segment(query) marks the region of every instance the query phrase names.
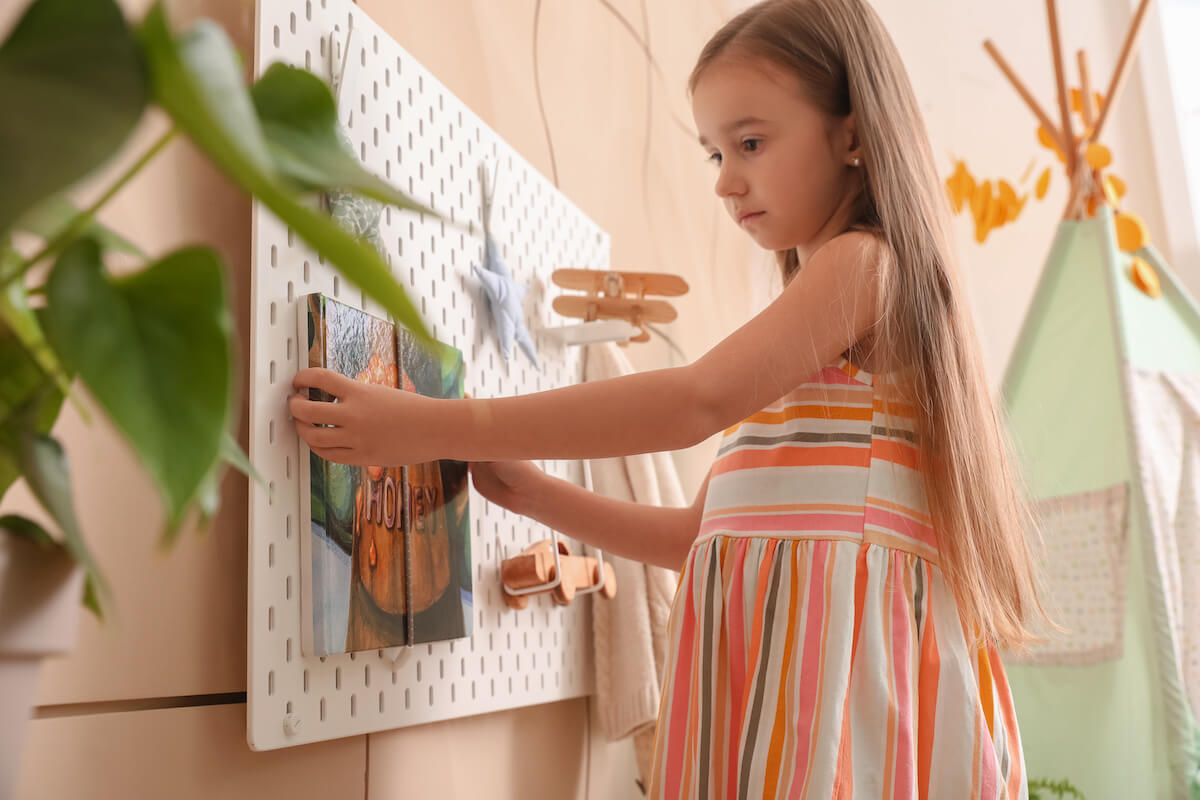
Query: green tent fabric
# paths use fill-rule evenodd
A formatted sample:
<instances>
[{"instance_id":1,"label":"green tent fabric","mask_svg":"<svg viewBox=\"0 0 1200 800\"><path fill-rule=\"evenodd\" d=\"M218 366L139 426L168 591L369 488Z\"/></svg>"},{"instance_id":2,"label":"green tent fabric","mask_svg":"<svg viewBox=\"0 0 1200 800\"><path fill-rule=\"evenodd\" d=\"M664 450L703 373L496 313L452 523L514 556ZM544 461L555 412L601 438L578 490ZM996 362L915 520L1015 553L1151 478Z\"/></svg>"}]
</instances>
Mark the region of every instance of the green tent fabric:
<instances>
[{"instance_id":1,"label":"green tent fabric","mask_svg":"<svg viewBox=\"0 0 1200 800\"><path fill-rule=\"evenodd\" d=\"M1177 504L1175 494L1200 493L1200 474L1171 466L1184 431L1200 445L1200 414L1172 393L1171 385L1200 387L1200 309L1151 247L1136 253L1158 272L1163 296L1151 299L1128 276L1132 257L1117 249L1112 210L1102 206L1094 219L1062 222L1004 379L1003 394L1009 423L1032 496L1043 503L1062 503L1115 488L1127 489L1128 513L1097 518L1098 525L1121 524L1106 541L1122 543L1113 567L1124 577L1117 651L1075 666L1062 663L1021 664L1015 656L1006 659L1030 778L1069 779L1089 800L1196 797L1196 696L1189 697L1185 686L1200 679L1191 663L1199 658L1186 627L1200 628L1200 609L1190 609L1189 584L1200 590L1200 563L1184 530L1173 527L1190 506ZM1049 548L1071 534L1046 517L1042 530ZM1077 599L1050 574L1046 578L1060 607Z\"/></svg>"}]
</instances>

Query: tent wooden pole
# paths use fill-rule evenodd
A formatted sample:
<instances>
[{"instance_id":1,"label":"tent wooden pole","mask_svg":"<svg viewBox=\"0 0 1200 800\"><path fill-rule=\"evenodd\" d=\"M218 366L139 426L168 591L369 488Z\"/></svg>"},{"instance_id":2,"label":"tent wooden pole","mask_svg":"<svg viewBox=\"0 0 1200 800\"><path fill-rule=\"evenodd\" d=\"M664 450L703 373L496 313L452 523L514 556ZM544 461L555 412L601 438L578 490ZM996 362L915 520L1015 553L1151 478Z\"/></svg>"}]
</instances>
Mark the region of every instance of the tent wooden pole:
<instances>
[{"instance_id":1,"label":"tent wooden pole","mask_svg":"<svg viewBox=\"0 0 1200 800\"><path fill-rule=\"evenodd\" d=\"M984 47L1044 128L1048 131L1066 158L1067 149L1063 138L1057 126L1053 123L1034 97L990 39L984 41Z\"/></svg>"},{"instance_id":2,"label":"tent wooden pole","mask_svg":"<svg viewBox=\"0 0 1200 800\"><path fill-rule=\"evenodd\" d=\"M1098 120L1095 126L1094 140L1098 140L1116 96L1127 74L1131 62L1131 58L1150 0L1141 0L1131 23L1120 55L1107 89Z\"/></svg>"},{"instance_id":3,"label":"tent wooden pole","mask_svg":"<svg viewBox=\"0 0 1200 800\"><path fill-rule=\"evenodd\" d=\"M1078 67L1080 76L1080 85L1082 112L1085 124L1089 130L1088 134L1085 138L1094 140L1095 124L1096 119L1093 110L1093 99L1087 59L1085 51L1081 49L1077 52Z\"/></svg>"},{"instance_id":4,"label":"tent wooden pole","mask_svg":"<svg viewBox=\"0 0 1200 800\"><path fill-rule=\"evenodd\" d=\"M1067 91L1060 35L1059 31L1056 0L1046 0L1046 4L1051 42L1061 125L1061 138L1068 145L1064 152L1068 176L1073 176L1077 165L1077 150L1070 116L1069 97Z\"/></svg>"}]
</instances>

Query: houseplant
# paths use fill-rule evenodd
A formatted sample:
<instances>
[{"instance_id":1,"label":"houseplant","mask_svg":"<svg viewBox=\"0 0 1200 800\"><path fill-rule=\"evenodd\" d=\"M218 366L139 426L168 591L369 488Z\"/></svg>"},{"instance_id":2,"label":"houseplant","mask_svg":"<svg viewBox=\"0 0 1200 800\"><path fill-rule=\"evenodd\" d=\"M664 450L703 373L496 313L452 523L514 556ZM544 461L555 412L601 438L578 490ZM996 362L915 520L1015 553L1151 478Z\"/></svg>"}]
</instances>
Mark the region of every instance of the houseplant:
<instances>
[{"instance_id":1,"label":"houseplant","mask_svg":"<svg viewBox=\"0 0 1200 800\"><path fill-rule=\"evenodd\" d=\"M161 2L133 25L113 0L31 0L0 46L0 168L4 189L0 194L0 498L22 478L54 524L50 532L33 519L12 513L0 517L0 732L0 795L15 781L15 762L32 701L31 680L44 653L70 646L79 594L98 616L112 596L88 548L72 503L67 452L50 432L62 406L81 385L129 443L161 495L167 516L163 542L172 542L186 519L214 514L221 475L228 464L253 472L230 432L235 397L232 328L221 258L211 247L195 246L152 257L95 221L96 213L175 136L186 136L226 176L266 206L346 277L425 341L429 336L416 310L376 250L354 239L314 206L311 198L331 188L353 191L413 212L433 213L370 174L338 142L335 100L324 82L306 70L276 64L248 88L237 52L221 27L207 20L177 35ZM168 115L173 126L89 207L78 210L65 197L71 187L117 153L152 105ZM116 277L105 264L114 251L139 262L139 268ZM52 610L60 611L64 633L50 631Z\"/></svg>"}]
</instances>

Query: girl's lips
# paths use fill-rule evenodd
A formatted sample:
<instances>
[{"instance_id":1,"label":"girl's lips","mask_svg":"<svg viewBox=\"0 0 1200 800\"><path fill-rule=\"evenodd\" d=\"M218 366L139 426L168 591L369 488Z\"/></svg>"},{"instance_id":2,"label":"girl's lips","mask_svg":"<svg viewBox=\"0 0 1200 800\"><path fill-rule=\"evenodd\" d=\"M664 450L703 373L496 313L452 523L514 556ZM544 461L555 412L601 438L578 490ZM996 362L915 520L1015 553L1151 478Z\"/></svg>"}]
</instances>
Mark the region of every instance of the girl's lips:
<instances>
[{"instance_id":1,"label":"girl's lips","mask_svg":"<svg viewBox=\"0 0 1200 800\"><path fill-rule=\"evenodd\" d=\"M752 212L742 215L739 219L739 224L743 224L749 221L757 218L766 212L758 211L760 212Z\"/></svg>"}]
</instances>

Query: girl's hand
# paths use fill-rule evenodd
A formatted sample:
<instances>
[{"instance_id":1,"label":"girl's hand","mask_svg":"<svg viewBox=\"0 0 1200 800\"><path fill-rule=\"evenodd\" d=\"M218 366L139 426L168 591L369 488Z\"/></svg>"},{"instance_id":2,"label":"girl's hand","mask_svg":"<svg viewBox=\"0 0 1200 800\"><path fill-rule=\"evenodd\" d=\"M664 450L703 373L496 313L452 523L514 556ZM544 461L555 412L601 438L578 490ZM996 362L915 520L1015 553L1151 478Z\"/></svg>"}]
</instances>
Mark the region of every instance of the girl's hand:
<instances>
[{"instance_id":1,"label":"girl's hand","mask_svg":"<svg viewBox=\"0 0 1200 800\"><path fill-rule=\"evenodd\" d=\"M540 480L544 477L544 473L535 465L528 461L501 461L497 462L471 462L470 471L474 485L481 495L492 502L519 514L528 514Z\"/></svg>"},{"instance_id":2,"label":"girl's hand","mask_svg":"<svg viewBox=\"0 0 1200 800\"><path fill-rule=\"evenodd\" d=\"M426 421L431 418L432 403L444 402L386 386L362 383L326 369L308 368L298 372L293 381L297 393L289 398L288 404L298 434L319 457L340 463L369 466L393 466L431 461L446 454L436 452L437 433ZM310 387L318 388L335 397L337 402L310 401L306 390Z\"/></svg>"}]
</instances>

